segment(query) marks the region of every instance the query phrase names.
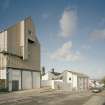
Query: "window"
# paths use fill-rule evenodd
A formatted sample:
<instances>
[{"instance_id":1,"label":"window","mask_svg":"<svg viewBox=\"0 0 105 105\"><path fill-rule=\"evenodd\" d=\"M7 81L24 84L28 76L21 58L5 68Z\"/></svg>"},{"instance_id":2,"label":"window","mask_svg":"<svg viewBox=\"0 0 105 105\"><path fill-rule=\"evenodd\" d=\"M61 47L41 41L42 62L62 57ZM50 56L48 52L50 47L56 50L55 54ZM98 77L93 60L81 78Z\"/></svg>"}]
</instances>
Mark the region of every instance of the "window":
<instances>
[{"instance_id":1,"label":"window","mask_svg":"<svg viewBox=\"0 0 105 105\"><path fill-rule=\"evenodd\" d=\"M34 41L29 39L28 38L28 42L32 44L33 42L34 44Z\"/></svg>"},{"instance_id":2,"label":"window","mask_svg":"<svg viewBox=\"0 0 105 105\"><path fill-rule=\"evenodd\" d=\"M28 30L28 34L31 35L32 35L32 31L30 30Z\"/></svg>"},{"instance_id":3,"label":"window","mask_svg":"<svg viewBox=\"0 0 105 105\"><path fill-rule=\"evenodd\" d=\"M54 78L51 79L54 80Z\"/></svg>"},{"instance_id":4,"label":"window","mask_svg":"<svg viewBox=\"0 0 105 105\"><path fill-rule=\"evenodd\" d=\"M63 78L63 76L61 76L60 79L61 81Z\"/></svg>"},{"instance_id":5,"label":"window","mask_svg":"<svg viewBox=\"0 0 105 105\"><path fill-rule=\"evenodd\" d=\"M69 77L69 80L71 80L71 77Z\"/></svg>"}]
</instances>

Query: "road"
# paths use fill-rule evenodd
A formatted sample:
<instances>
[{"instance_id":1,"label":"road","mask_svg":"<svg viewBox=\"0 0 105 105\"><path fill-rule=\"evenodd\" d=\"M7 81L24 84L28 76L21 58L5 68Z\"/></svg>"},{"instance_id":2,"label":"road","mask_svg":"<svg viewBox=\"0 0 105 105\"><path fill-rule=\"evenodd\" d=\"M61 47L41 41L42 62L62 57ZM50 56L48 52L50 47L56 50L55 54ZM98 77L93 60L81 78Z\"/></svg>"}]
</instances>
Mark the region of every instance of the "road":
<instances>
[{"instance_id":1,"label":"road","mask_svg":"<svg viewBox=\"0 0 105 105\"><path fill-rule=\"evenodd\" d=\"M20 92L5 94L1 94L0 97L0 105L83 105L87 102L94 96L97 95L90 92L78 92L62 91L36 91L32 90L34 91L24 92ZM102 95L101 93L100 95ZM103 105L105 105L104 103Z\"/></svg>"},{"instance_id":2,"label":"road","mask_svg":"<svg viewBox=\"0 0 105 105\"><path fill-rule=\"evenodd\" d=\"M105 105L105 91L103 91L99 93L92 95L94 96L83 105Z\"/></svg>"}]
</instances>

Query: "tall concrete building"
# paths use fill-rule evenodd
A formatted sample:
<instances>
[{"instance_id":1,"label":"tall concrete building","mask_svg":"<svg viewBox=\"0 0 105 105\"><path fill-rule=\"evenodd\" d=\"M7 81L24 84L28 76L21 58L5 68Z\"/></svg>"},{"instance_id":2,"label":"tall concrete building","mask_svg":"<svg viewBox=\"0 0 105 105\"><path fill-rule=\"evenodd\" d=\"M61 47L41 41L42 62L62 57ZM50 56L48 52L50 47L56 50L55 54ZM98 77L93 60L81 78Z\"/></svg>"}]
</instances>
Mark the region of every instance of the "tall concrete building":
<instances>
[{"instance_id":1,"label":"tall concrete building","mask_svg":"<svg viewBox=\"0 0 105 105\"><path fill-rule=\"evenodd\" d=\"M34 25L33 24L31 17L29 17L4 30L0 32L0 84L2 88L6 88L10 91L26 89L39 88L40 88L40 44L37 38Z\"/></svg>"}]
</instances>

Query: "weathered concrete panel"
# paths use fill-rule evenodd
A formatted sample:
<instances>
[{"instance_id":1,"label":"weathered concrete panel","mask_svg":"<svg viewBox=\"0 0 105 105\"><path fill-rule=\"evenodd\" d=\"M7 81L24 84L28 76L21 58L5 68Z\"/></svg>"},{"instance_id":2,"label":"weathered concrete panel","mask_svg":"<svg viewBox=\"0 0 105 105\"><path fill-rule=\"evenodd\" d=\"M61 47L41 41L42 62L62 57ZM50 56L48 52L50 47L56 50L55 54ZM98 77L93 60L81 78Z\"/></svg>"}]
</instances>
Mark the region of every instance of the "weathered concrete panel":
<instances>
[{"instance_id":1,"label":"weathered concrete panel","mask_svg":"<svg viewBox=\"0 0 105 105\"><path fill-rule=\"evenodd\" d=\"M22 89L32 89L32 76L30 71L22 71Z\"/></svg>"},{"instance_id":2,"label":"weathered concrete panel","mask_svg":"<svg viewBox=\"0 0 105 105\"><path fill-rule=\"evenodd\" d=\"M33 72L33 88L40 88L40 72Z\"/></svg>"},{"instance_id":3,"label":"weathered concrete panel","mask_svg":"<svg viewBox=\"0 0 105 105\"><path fill-rule=\"evenodd\" d=\"M21 90L21 71L19 70L12 70L12 80L18 80L19 82L19 90Z\"/></svg>"}]
</instances>

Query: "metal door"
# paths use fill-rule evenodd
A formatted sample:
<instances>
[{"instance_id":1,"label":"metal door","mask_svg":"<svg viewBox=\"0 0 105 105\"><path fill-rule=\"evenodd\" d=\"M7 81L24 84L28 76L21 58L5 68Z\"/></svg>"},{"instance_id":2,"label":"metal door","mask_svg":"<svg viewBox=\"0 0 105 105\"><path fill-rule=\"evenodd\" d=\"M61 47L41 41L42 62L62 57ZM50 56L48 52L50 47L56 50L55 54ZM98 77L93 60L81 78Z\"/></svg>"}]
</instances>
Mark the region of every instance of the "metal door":
<instances>
[{"instance_id":1,"label":"metal door","mask_svg":"<svg viewBox=\"0 0 105 105\"><path fill-rule=\"evenodd\" d=\"M19 90L19 81L17 80L12 80L12 91L16 91Z\"/></svg>"}]
</instances>

